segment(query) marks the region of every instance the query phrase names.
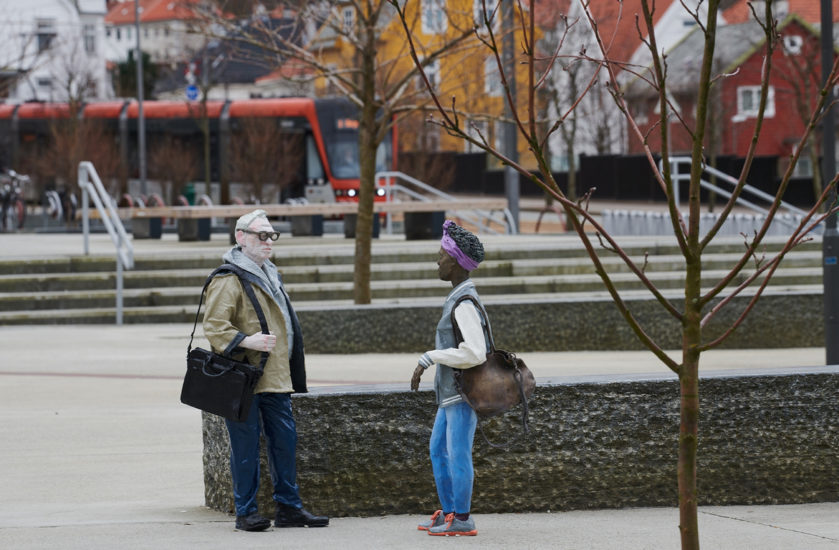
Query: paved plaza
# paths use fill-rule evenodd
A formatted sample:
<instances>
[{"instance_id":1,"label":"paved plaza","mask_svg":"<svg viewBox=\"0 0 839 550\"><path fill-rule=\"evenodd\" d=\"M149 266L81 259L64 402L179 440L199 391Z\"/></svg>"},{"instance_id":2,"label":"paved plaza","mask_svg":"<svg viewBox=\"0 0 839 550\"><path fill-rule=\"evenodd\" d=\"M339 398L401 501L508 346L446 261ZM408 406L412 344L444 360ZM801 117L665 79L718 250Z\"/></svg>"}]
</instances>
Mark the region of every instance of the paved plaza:
<instances>
[{"instance_id":1,"label":"paved plaza","mask_svg":"<svg viewBox=\"0 0 839 550\"><path fill-rule=\"evenodd\" d=\"M424 517L399 515L368 518L333 518L328 529L273 529L263 533L235 532L232 517L203 507L202 443L200 413L178 402L190 325L166 325L26 326L0 327L0 495L0 548L23 549L296 548L389 549L437 548L441 545L488 549L666 549L679 547L677 508L655 508L534 513L475 514L479 537L442 541L415 530L415 524ZM712 549L839 549L839 502L798 505L701 507L699 521L702 547ZM659 374L666 369L646 352L567 352L522 354L541 382L600 376ZM407 384L417 360L412 354L346 356L311 355L306 358L310 384L317 389L362 384ZM703 371L720 373L755 368L791 368L823 365L824 349L806 349L713 351L703 355ZM0 235L0 257L32 258L45 255L81 253L81 235ZM214 237L213 242L188 245L167 238L156 246L174 255L186 245L217 255L226 245ZM106 251L109 243L95 235L94 251Z\"/></svg>"}]
</instances>

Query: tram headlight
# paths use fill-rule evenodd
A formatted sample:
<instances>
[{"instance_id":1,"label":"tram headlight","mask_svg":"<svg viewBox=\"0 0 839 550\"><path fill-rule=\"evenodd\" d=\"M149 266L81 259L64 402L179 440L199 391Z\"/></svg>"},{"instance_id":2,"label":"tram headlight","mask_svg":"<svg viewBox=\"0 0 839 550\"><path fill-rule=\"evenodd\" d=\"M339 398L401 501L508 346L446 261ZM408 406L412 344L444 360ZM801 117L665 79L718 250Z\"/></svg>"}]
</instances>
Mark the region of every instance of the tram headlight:
<instances>
[{"instance_id":1,"label":"tram headlight","mask_svg":"<svg viewBox=\"0 0 839 550\"><path fill-rule=\"evenodd\" d=\"M386 195L385 189L381 188L378 188L376 191L376 195L380 197L382 197Z\"/></svg>"},{"instance_id":2,"label":"tram headlight","mask_svg":"<svg viewBox=\"0 0 839 550\"><path fill-rule=\"evenodd\" d=\"M352 198L353 196L354 198L357 194L357 192L355 189L351 189L347 191L347 195Z\"/></svg>"}]
</instances>

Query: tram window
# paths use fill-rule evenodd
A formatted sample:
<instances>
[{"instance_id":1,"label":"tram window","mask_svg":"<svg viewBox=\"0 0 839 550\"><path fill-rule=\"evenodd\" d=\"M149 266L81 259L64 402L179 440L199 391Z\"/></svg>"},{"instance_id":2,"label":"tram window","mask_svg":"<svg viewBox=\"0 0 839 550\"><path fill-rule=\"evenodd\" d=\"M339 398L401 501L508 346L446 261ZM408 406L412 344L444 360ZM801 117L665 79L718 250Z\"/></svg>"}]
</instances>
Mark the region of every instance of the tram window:
<instances>
[{"instance_id":1,"label":"tram window","mask_svg":"<svg viewBox=\"0 0 839 550\"><path fill-rule=\"evenodd\" d=\"M306 170L307 176L310 181L319 179L324 180L325 177L324 172L313 137L310 135L306 135Z\"/></svg>"},{"instance_id":2,"label":"tram window","mask_svg":"<svg viewBox=\"0 0 839 550\"><path fill-rule=\"evenodd\" d=\"M392 152L390 140L388 139L378 145L376 153L376 172L389 171L392 166Z\"/></svg>"}]
</instances>

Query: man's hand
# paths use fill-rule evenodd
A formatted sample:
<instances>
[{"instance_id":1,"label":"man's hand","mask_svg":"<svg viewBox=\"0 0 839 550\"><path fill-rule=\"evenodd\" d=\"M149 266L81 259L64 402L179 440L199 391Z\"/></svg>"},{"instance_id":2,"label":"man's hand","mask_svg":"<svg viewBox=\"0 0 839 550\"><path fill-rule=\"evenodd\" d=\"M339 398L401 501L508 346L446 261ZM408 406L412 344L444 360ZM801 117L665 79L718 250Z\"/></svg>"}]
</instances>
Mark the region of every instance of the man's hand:
<instances>
[{"instance_id":1,"label":"man's hand","mask_svg":"<svg viewBox=\"0 0 839 550\"><path fill-rule=\"evenodd\" d=\"M276 336L273 334L265 334L261 332L248 336L243 339L239 346L245 348L263 352L269 352L276 346Z\"/></svg>"},{"instance_id":2,"label":"man's hand","mask_svg":"<svg viewBox=\"0 0 839 550\"><path fill-rule=\"evenodd\" d=\"M420 380L422 375L425 370L422 365L418 365L415 369L411 381L411 391L417 391L419 387Z\"/></svg>"}]
</instances>

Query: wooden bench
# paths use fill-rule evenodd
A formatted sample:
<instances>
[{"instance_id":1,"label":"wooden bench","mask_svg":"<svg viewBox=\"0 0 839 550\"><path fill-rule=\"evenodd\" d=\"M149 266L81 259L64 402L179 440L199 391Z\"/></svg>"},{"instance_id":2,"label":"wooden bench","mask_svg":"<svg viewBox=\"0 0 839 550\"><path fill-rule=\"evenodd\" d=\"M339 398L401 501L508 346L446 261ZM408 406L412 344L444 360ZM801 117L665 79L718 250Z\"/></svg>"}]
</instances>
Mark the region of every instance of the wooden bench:
<instances>
[{"instance_id":1,"label":"wooden bench","mask_svg":"<svg viewBox=\"0 0 839 550\"><path fill-rule=\"evenodd\" d=\"M166 206L118 208L117 213L121 219L148 220L168 218L179 220L208 220L212 218L220 218L235 219L256 209L263 209L270 217L321 216L327 217L357 215L358 203L341 203L278 204L246 205L180 206ZM373 209L376 214L398 214L466 210L485 210L494 211L507 209L507 200L503 198L492 198L478 197L455 202L442 200L395 202L374 202ZM90 218L99 218L98 210L90 209Z\"/></svg>"}]
</instances>

